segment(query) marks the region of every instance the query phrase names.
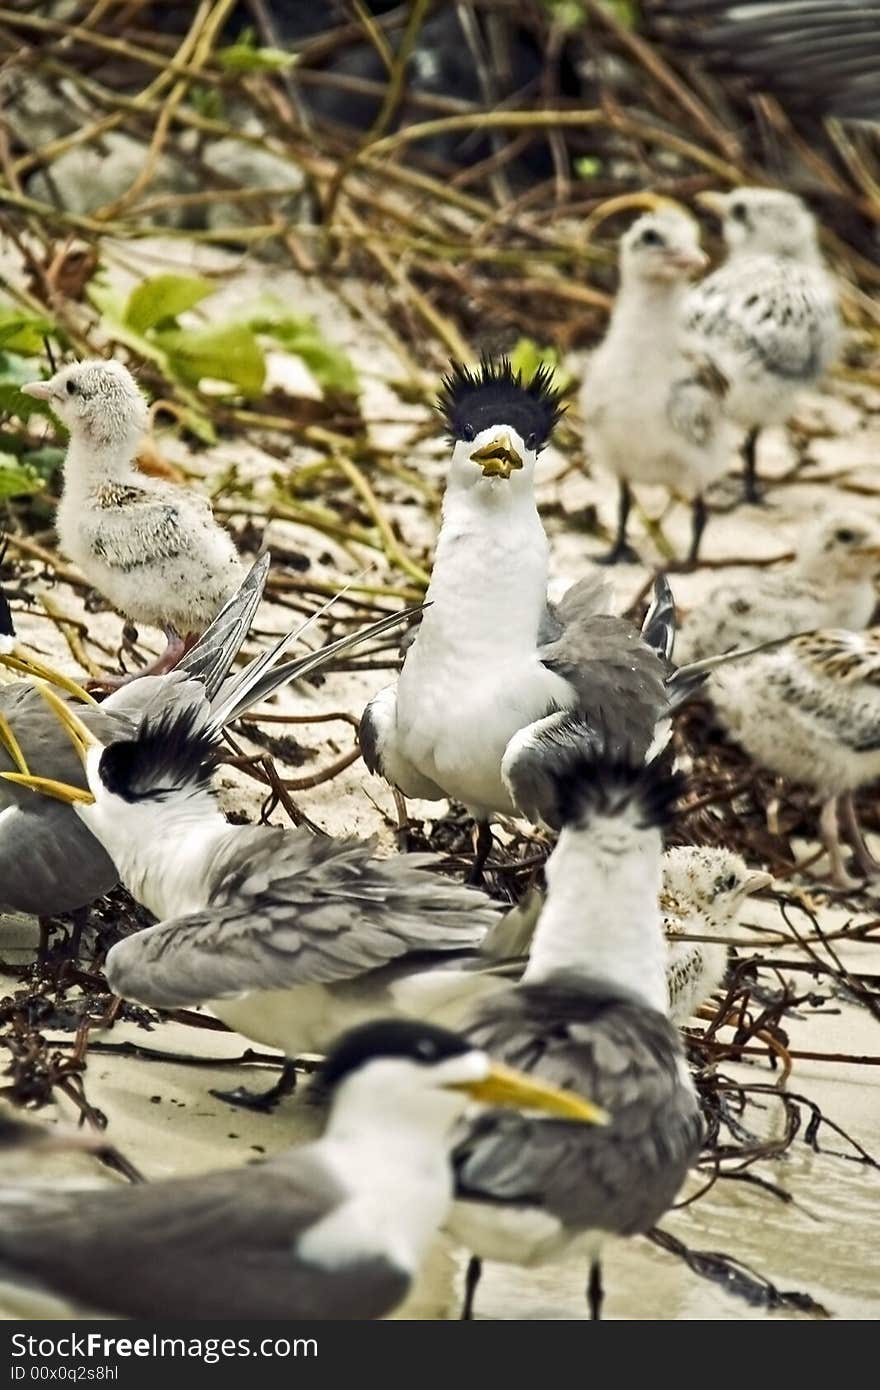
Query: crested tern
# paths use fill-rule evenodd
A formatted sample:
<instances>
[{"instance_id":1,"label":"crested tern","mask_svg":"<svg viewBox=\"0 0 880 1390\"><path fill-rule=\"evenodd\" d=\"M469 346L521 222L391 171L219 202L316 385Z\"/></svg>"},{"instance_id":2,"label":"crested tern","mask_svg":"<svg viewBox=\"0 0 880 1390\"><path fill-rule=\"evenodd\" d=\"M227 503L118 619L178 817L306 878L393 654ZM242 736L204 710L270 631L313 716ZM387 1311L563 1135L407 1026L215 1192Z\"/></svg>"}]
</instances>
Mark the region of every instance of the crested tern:
<instances>
[{"instance_id":1,"label":"crested tern","mask_svg":"<svg viewBox=\"0 0 880 1390\"><path fill-rule=\"evenodd\" d=\"M394 614L303 657L274 664L304 626L285 635L233 677L228 675L261 599L271 560L267 553L254 564L242 584L176 669L162 676L142 676L112 693L103 703L81 706L82 718L94 736L106 743L135 736L141 720L196 706L219 727L233 721L283 685L309 673L357 644L396 625L406 615ZM0 779L0 912L23 912L43 918L85 907L115 885L120 877L112 859L66 803L34 796L14 783ZM62 728L29 679L0 687L0 771L32 769L42 776L85 790L87 785L80 760ZM19 645L13 671L40 677L74 694L78 689Z\"/></svg>"},{"instance_id":2,"label":"crested tern","mask_svg":"<svg viewBox=\"0 0 880 1390\"><path fill-rule=\"evenodd\" d=\"M362 1026L337 1041L317 1079L331 1109L322 1138L249 1167L90 1193L0 1186L0 1284L11 1285L21 1305L54 1293L80 1309L131 1318L224 1319L369 1319L387 1316L406 1297L453 1196L448 1144L456 1120L472 1101L543 1111L586 1126L604 1122L603 1112L580 1097L499 1065L461 1036L426 1024L394 1020Z\"/></svg>"},{"instance_id":3,"label":"crested tern","mask_svg":"<svg viewBox=\"0 0 880 1390\"><path fill-rule=\"evenodd\" d=\"M627 621L607 614L605 595L593 574L574 584L557 604L548 603L548 543L535 501L534 475L538 452L546 444L561 407L549 373L542 369L527 383L504 360L495 365L485 358L476 373L454 363L439 403L454 447L425 615L407 652L397 682L379 691L368 704L361 721L361 744L367 766L407 796L436 800L447 797L462 801L479 826L477 873L489 849L488 821L495 812L532 814L528 784L536 769L533 751L537 733L572 710L646 754L671 710L702 682L704 671L670 666L675 611L667 580L656 577L653 604L641 633Z\"/></svg>"},{"instance_id":4,"label":"crested tern","mask_svg":"<svg viewBox=\"0 0 880 1390\"><path fill-rule=\"evenodd\" d=\"M490 1109L463 1122L453 1154L457 1197L446 1228L472 1254L464 1315L469 1317L483 1259L535 1266L581 1250L591 1263L588 1290L591 1316L601 1315L600 1250L609 1235L633 1235L650 1229L673 1201L701 1144L702 1127L697 1096L686 1066L680 1036L668 1016L666 952L658 901L661 879L662 827L682 783L616 744L597 751L593 732L571 719L566 740L553 749L557 800L564 828L547 865L548 894L521 983L478 1004L462 1029L475 1044L538 1077L596 1099L611 1115L609 1126L583 1135L564 1122L545 1124L532 1116L512 1119Z\"/></svg>"},{"instance_id":5,"label":"crested tern","mask_svg":"<svg viewBox=\"0 0 880 1390\"><path fill-rule=\"evenodd\" d=\"M674 209L662 209L639 217L626 232L620 242L620 285L605 338L588 363L581 394L586 446L591 459L619 480L618 524L613 546L601 563L638 558L626 541L627 523L632 501L632 483L661 484L691 500L692 535L688 561L695 564L707 518L704 491L728 470L736 436L722 409L728 383L718 366L684 327L683 310L690 279L707 264L692 217Z\"/></svg>"},{"instance_id":6,"label":"crested tern","mask_svg":"<svg viewBox=\"0 0 880 1390\"><path fill-rule=\"evenodd\" d=\"M92 360L65 366L48 380L27 383L20 388L25 394L47 402L70 433L64 465L64 484L55 522L63 552L78 565L86 579L127 619L164 629L167 649L153 665L139 674L159 674L169 670L210 622L241 582L244 568L230 536L214 518L207 498L192 490L137 471L135 455L148 423L147 404L129 370L114 360Z\"/></svg>"},{"instance_id":7,"label":"crested tern","mask_svg":"<svg viewBox=\"0 0 880 1390\"><path fill-rule=\"evenodd\" d=\"M143 720L136 734L105 745L71 707L46 685L40 692L74 740L84 762L88 791L21 772L2 774L22 790L31 788L73 803L76 814L109 854L126 888L160 920L111 947L106 960L106 979L116 994L159 1008L203 1004L233 1029L292 1058L305 1051L321 1051L339 1030L387 1013L422 1014L430 1007L436 966L448 955L473 952L497 918L497 907L482 893L429 871L439 861L433 854L412 854L385 860L374 857L374 843L277 827L229 825L220 810L210 778L217 759L217 729L205 701ZM443 976L435 1007L446 1007L456 980Z\"/></svg>"}]
</instances>

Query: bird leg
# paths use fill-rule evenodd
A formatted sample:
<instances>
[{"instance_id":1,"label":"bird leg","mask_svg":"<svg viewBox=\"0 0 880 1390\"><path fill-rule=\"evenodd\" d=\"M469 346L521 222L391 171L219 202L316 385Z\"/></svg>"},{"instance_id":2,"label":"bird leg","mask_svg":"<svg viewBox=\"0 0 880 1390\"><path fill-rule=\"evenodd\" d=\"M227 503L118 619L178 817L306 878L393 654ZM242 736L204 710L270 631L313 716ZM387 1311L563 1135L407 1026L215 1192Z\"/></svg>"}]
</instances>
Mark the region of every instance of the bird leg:
<instances>
[{"instance_id":1,"label":"bird leg","mask_svg":"<svg viewBox=\"0 0 880 1390\"><path fill-rule=\"evenodd\" d=\"M831 797L823 806L820 817L820 835L829 857L832 879L835 885L842 889L861 888L861 881L852 877L845 867L839 833L838 812L838 797Z\"/></svg>"},{"instance_id":2,"label":"bird leg","mask_svg":"<svg viewBox=\"0 0 880 1390\"><path fill-rule=\"evenodd\" d=\"M467 883L474 886L480 886L484 880L484 868L493 845L493 839L488 821L481 820L476 822L474 830L474 850L475 856L473 865L467 877Z\"/></svg>"},{"instance_id":3,"label":"bird leg","mask_svg":"<svg viewBox=\"0 0 880 1390\"><path fill-rule=\"evenodd\" d=\"M742 449L744 469L744 479L743 500L750 504L757 505L761 504L763 500L757 481L757 443L760 432L759 428L753 428L747 434Z\"/></svg>"},{"instance_id":4,"label":"bird leg","mask_svg":"<svg viewBox=\"0 0 880 1390\"><path fill-rule=\"evenodd\" d=\"M604 565L612 565L621 560L633 562L638 561L638 555L626 540L627 525L632 503L632 494L629 484L624 480L620 480L617 532L611 550L605 555L597 559L596 563Z\"/></svg>"},{"instance_id":5,"label":"bird leg","mask_svg":"<svg viewBox=\"0 0 880 1390\"><path fill-rule=\"evenodd\" d=\"M473 1306L476 1292L482 1273L482 1260L477 1255L472 1255L468 1263L465 1280L464 1300L459 1320L473 1320Z\"/></svg>"},{"instance_id":6,"label":"bird leg","mask_svg":"<svg viewBox=\"0 0 880 1390\"><path fill-rule=\"evenodd\" d=\"M698 557L700 544L707 522L708 514L704 498L701 493L693 499L692 508L692 531L691 542L687 558L687 565L692 568L696 565Z\"/></svg>"},{"instance_id":7,"label":"bird leg","mask_svg":"<svg viewBox=\"0 0 880 1390\"><path fill-rule=\"evenodd\" d=\"M840 809L843 832L854 853L857 864L867 878L877 877L880 872L880 863L872 854L866 842L859 825L851 792L840 797Z\"/></svg>"},{"instance_id":8,"label":"bird leg","mask_svg":"<svg viewBox=\"0 0 880 1390\"><path fill-rule=\"evenodd\" d=\"M294 1061L285 1060L278 1081L265 1092L254 1092L241 1085L230 1091L222 1091L218 1089L211 1089L209 1093L216 1098L237 1107L268 1113L275 1109L282 1099L295 1092L297 1081L297 1070Z\"/></svg>"},{"instance_id":9,"label":"bird leg","mask_svg":"<svg viewBox=\"0 0 880 1390\"><path fill-rule=\"evenodd\" d=\"M197 635L190 634L185 639L172 626L165 626L163 630L166 637L166 648L153 663L122 676L103 676L98 680L90 683L90 688L116 690L141 677L162 675L173 669L197 639Z\"/></svg>"},{"instance_id":10,"label":"bird leg","mask_svg":"<svg viewBox=\"0 0 880 1390\"><path fill-rule=\"evenodd\" d=\"M591 1261L587 1288L587 1299L591 1320L601 1320L601 1313L604 1297L600 1261L597 1257Z\"/></svg>"},{"instance_id":11,"label":"bird leg","mask_svg":"<svg viewBox=\"0 0 880 1390\"><path fill-rule=\"evenodd\" d=\"M409 852L411 847L409 833L410 827L409 816L404 796L397 788L393 788L393 795L397 816L396 837L398 851L402 853Z\"/></svg>"}]
</instances>

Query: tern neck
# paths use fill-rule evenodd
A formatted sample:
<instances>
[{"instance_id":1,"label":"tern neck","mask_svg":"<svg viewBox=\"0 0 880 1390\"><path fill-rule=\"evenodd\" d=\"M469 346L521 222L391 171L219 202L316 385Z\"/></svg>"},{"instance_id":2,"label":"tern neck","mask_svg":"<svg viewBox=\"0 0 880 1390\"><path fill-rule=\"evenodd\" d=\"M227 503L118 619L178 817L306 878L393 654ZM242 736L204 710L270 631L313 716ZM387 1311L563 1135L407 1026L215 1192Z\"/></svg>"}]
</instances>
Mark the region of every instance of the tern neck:
<instances>
[{"instance_id":1,"label":"tern neck","mask_svg":"<svg viewBox=\"0 0 880 1390\"><path fill-rule=\"evenodd\" d=\"M523 982L538 984L561 971L575 969L639 996L651 1007L666 1013L668 1005L665 966L665 948L659 907L661 838L657 828L643 829L626 823L626 818L595 818L585 830L565 828L547 864L547 900L538 924Z\"/></svg>"},{"instance_id":2,"label":"tern neck","mask_svg":"<svg viewBox=\"0 0 880 1390\"><path fill-rule=\"evenodd\" d=\"M78 805L76 809L92 833L101 841L119 872L121 880L136 899L161 920L201 909L205 904L204 888L205 884L204 868L219 841L233 832L220 811L214 796L206 791L187 795L175 795L164 801L127 802L116 796L89 806Z\"/></svg>"},{"instance_id":3,"label":"tern neck","mask_svg":"<svg viewBox=\"0 0 880 1390\"><path fill-rule=\"evenodd\" d=\"M647 327L665 330L664 337L668 337L669 328L676 325L681 319L688 286L685 281L676 279L647 279L639 278L622 284L615 304L609 329L609 337L637 335L637 342L650 343Z\"/></svg>"},{"instance_id":4,"label":"tern neck","mask_svg":"<svg viewBox=\"0 0 880 1390\"><path fill-rule=\"evenodd\" d=\"M419 640L423 650L436 632L451 640L452 651L477 641L488 653L512 647L534 650L546 599L548 575L548 547L530 479L514 477L460 488L451 480L445 497L441 530Z\"/></svg>"},{"instance_id":5,"label":"tern neck","mask_svg":"<svg viewBox=\"0 0 880 1390\"><path fill-rule=\"evenodd\" d=\"M396 1105L353 1079L336 1099L326 1133L315 1151L333 1171L350 1196L332 1216L309 1233L307 1255L325 1265L350 1257L354 1246L366 1253L379 1249L405 1270L415 1272L422 1264L428 1248L448 1210L452 1196L452 1176L448 1157L449 1135L467 1100L463 1093L435 1090L405 1096Z\"/></svg>"},{"instance_id":6,"label":"tern neck","mask_svg":"<svg viewBox=\"0 0 880 1390\"><path fill-rule=\"evenodd\" d=\"M113 441L102 440L98 444L86 437L72 436L69 444L64 467L65 488L90 494L109 484L127 481L135 474L134 460L140 434L132 434Z\"/></svg>"}]
</instances>

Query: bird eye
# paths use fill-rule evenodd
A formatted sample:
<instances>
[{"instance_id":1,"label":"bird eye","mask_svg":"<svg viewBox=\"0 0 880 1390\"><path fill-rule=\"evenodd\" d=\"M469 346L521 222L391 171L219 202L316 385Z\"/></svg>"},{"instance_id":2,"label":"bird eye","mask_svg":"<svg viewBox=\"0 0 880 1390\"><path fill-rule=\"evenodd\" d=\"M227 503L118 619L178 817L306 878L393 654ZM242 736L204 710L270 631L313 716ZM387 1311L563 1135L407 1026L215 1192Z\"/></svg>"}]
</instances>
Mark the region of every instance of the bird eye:
<instances>
[{"instance_id":1,"label":"bird eye","mask_svg":"<svg viewBox=\"0 0 880 1390\"><path fill-rule=\"evenodd\" d=\"M72 380L69 379L66 383L66 391L69 396L76 395L78 389L76 383Z\"/></svg>"},{"instance_id":2,"label":"bird eye","mask_svg":"<svg viewBox=\"0 0 880 1390\"><path fill-rule=\"evenodd\" d=\"M435 1044L430 1039L422 1039L417 1043L416 1050L419 1056L426 1060L432 1060L436 1058L437 1052Z\"/></svg>"},{"instance_id":3,"label":"bird eye","mask_svg":"<svg viewBox=\"0 0 880 1390\"><path fill-rule=\"evenodd\" d=\"M664 245L663 237L656 230L649 228L641 234L641 241L643 245L660 246Z\"/></svg>"},{"instance_id":4,"label":"bird eye","mask_svg":"<svg viewBox=\"0 0 880 1390\"><path fill-rule=\"evenodd\" d=\"M469 424L465 424L462 428L462 437L465 441L470 442L474 440L476 432L473 426Z\"/></svg>"},{"instance_id":5,"label":"bird eye","mask_svg":"<svg viewBox=\"0 0 880 1390\"><path fill-rule=\"evenodd\" d=\"M748 215L746 205L742 203L733 203L729 210L730 215L733 219L742 223L746 223Z\"/></svg>"},{"instance_id":6,"label":"bird eye","mask_svg":"<svg viewBox=\"0 0 880 1390\"><path fill-rule=\"evenodd\" d=\"M736 879L735 875L731 874L717 881L716 887L719 892L724 893L732 891L736 885Z\"/></svg>"},{"instance_id":7,"label":"bird eye","mask_svg":"<svg viewBox=\"0 0 880 1390\"><path fill-rule=\"evenodd\" d=\"M533 452L537 448L538 440L537 432L531 432L525 440L526 448Z\"/></svg>"},{"instance_id":8,"label":"bird eye","mask_svg":"<svg viewBox=\"0 0 880 1390\"><path fill-rule=\"evenodd\" d=\"M856 532L849 528L841 528L834 533L834 539L844 544L854 543L858 538Z\"/></svg>"}]
</instances>

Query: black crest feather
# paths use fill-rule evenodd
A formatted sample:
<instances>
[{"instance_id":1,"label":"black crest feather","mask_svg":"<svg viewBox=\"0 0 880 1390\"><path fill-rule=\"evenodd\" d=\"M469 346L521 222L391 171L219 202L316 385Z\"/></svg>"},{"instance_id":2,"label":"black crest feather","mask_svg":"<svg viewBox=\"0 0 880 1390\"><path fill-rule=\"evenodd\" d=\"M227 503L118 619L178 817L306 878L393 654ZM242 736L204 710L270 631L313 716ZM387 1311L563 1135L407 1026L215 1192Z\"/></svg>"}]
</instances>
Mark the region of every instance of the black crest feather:
<instances>
[{"instance_id":1,"label":"black crest feather","mask_svg":"<svg viewBox=\"0 0 880 1390\"><path fill-rule=\"evenodd\" d=\"M363 1065L381 1058L402 1058L426 1065L431 1065L472 1050L474 1045L464 1037L445 1028L413 1020L391 1019L365 1023L346 1032L329 1052L309 1089L313 1100L327 1101L340 1083Z\"/></svg>"},{"instance_id":2,"label":"black crest feather","mask_svg":"<svg viewBox=\"0 0 880 1390\"><path fill-rule=\"evenodd\" d=\"M508 357L495 362L484 354L478 369L473 370L454 360L443 382L437 405L451 441L472 439L483 430L503 423L515 429L524 441L535 441L529 446L539 450L546 444L563 411L560 392L553 387L553 371L542 364L529 381L524 383L521 372L514 373Z\"/></svg>"},{"instance_id":3,"label":"black crest feather","mask_svg":"<svg viewBox=\"0 0 880 1390\"><path fill-rule=\"evenodd\" d=\"M178 709L164 712L159 718L144 720L136 739L115 742L107 746L100 760L99 775L108 791L130 802L144 800L163 801L175 793L204 791L210 788L212 774L220 757L216 734L206 727L204 712L193 705Z\"/></svg>"},{"instance_id":4,"label":"black crest feather","mask_svg":"<svg viewBox=\"0 0 880 1390\"><path fill-rule=\"evenodd\" d=\"M646 764L629 746L612 739L604 730L591 728L576 714L542 732L539 739L539 753L544 775L552 787L556 825L583 825L596 816L618 816L631 807L637 807L641 828L663 827L672 819L674 807L687 782L682 774L669 771L663 754Z\"/></svg>"}]
</instances>

